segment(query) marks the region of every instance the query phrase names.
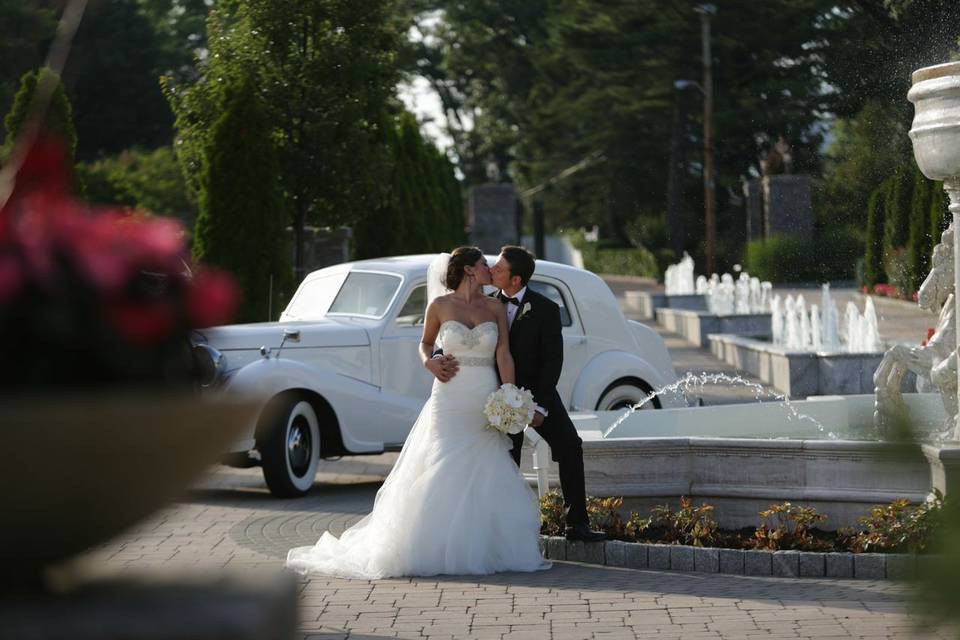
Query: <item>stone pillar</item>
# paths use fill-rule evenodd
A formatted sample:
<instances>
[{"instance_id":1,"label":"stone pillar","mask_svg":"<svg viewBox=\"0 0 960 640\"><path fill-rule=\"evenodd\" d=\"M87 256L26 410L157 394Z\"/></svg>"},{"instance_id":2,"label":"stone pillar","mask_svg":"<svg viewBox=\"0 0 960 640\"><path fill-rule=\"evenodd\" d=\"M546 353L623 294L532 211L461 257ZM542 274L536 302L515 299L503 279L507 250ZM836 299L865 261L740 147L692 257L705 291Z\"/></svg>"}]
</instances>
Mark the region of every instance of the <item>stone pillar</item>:
<instances>
[{"instance_id":1,"label":"stone pillar","mask_svg":"<svg viewBox=\"0 0 960 640\"><path fill-rule=\"evenodd\" d=\"M467 215L470 243L478 247L487 254L497 254L502 246L509 244L519 244L519 238L517 232L517 198L513 185L501 183L497 184L490 183L474 187L469 190Z\"/></svg>"},{"instance_id":2,"label":"stone pillar","mask_svg":"<svg viewBox=\"0 0 960 640\"><path fill-rule=\"evenodd\" d=\"M764 237L768 238L775 235L790 236L797 236L808 239L812 237L813 223L810 177L805 175L770 175L762 178L764 213Z\"/></svg>"},{"instance_id":3,"label":"stone pillar","mask_svg":"<svg viewBox=\"0 0 960 640\"><path fill-rule=\"evenodd\" d=\"M352 236L352 229L346 227L336 228L324 228L308 226L304 231L305 238L304 247L304 261L305 275L315 270L349 261L350 257L350 240ZM288 228L292 253L293 233L292 228Z\"/></svg>"},{"instance_id":4,"label":"stone pillar","mask_svg":"<svg viewBox=\"0 0 960 640\"><path fill-rule=\"evenodd\" d=\"M746 213L747 241L762 239L764 237L763 220L764 216L762 187L760 179L753 179L743 184L744 198Z\"/></svg>"}]
</instances>

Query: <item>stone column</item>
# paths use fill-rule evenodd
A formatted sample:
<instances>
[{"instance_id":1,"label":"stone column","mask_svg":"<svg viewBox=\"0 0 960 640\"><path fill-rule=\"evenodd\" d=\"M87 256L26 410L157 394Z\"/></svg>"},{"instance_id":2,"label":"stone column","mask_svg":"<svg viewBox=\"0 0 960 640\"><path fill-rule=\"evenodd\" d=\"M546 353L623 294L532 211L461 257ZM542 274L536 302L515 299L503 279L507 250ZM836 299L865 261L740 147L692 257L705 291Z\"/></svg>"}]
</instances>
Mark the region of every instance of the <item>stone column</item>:
<instances>
[{"instance_id":1,"label":"stone column","mask_svg":"<svg viewBox=\"0 0 960 640\"><path fill-rule=\"evenodd\" d=\"M764 215L763 192L760 179L753 179L743 183L744 198L746 213L747 240L750 241L764 238L763 219Z\"/></svg>"},{"instance_id":2,"label":"stone column","mask_svg":"<svg viewBox=\"0 0 960 640\"><path fill-rule=\"evenodd\" d=\"M519 244L519 238L517 232L517 199L513 184L496 184L490 183L471 188L468 194L468 209L467 213L470 243L477 246L487 254L497 254L502 246L509 244Z\"/></svg>"},{"instance_id":3,"label":"stone column","mask_svg":"<svg viewBox=\"0 0 960 640\"><path fill-rule=\"evenodd\" d=\"M772 175L763 177L764 223L764 237L768 238L776 235L804 237L808 239L812 237L813 225L811 188L809 175Z\"/></svg>"}]
</instances>

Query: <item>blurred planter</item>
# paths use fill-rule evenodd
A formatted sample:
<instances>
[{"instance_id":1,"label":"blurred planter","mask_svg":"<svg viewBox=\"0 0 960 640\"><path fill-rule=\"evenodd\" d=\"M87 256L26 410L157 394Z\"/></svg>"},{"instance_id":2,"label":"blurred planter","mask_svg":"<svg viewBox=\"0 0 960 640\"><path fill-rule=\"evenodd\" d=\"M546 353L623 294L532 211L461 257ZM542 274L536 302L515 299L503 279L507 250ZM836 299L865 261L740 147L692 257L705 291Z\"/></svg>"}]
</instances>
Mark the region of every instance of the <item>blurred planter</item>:
<instances>
[{"instance_id":1,"label":"blurred planter","mask_svg":"<svg viewBox=\"0 0 960 640\"><path fill-rule=\"evenodd\" d=\"M42 584L43 570L109 539L180 495L208 466L216 462L247 423L255 407L247 401L202 399L190 394L150 394L121 393L74 397L7 398L0 405L0 423L6 452L0 475L5 494L2 507L6 526L0 528L0 562L6 575L0 589L21 589Z\"/></svg>"}]
</instances>

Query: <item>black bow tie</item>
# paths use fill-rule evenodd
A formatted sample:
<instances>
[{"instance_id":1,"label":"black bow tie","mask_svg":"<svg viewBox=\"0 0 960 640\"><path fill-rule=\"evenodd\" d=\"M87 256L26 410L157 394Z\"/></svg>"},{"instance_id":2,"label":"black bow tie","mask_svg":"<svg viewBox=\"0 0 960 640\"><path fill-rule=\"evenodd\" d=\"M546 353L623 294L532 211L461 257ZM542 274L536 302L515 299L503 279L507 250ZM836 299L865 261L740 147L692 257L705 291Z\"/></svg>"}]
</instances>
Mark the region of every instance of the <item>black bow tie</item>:
<instances>
[{"instance_id":1,"label":"black bow tie","mask_svg":"<svg viewBox=\"0 0 960 640\"><path fill-rule=\"evenodd\" d=\"M509 303L519 307L520 301L516 298L507 296L501 292L499 292L497 297L505 304Z\"/></svg>"}]
</instances>

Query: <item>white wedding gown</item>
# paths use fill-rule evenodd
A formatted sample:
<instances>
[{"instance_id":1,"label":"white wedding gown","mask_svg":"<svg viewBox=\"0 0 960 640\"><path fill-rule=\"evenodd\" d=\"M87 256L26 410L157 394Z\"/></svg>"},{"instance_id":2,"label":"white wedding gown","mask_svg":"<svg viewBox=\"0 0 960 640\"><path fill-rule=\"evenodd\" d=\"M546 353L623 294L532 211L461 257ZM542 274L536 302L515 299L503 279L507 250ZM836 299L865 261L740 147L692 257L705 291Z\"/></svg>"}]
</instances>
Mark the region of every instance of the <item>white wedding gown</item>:
<instances>
[{"instance_id":1,"label":"white wedding gown","mask_svg":"<svg viewBox=\"0 0 960 640\"><path fill-rule=\"evenodd\" d=\"M483 410L487 396L498 387L494 356L498 335L497 323L487 321L472 328L456 321L445 321L438 332L445 351L459 359L459 373L447 383L434 382L432 392L413 427L392 470L377 494L372 512L342 534L339 539L326 531L314 546L290 549L285 565L297 571L366 579L444 574L486 574L503 571L534 571L551 567L538 549L539 513L536 497L510 456L511 440L488 426Z\"/></svg>"}]
</instances>

